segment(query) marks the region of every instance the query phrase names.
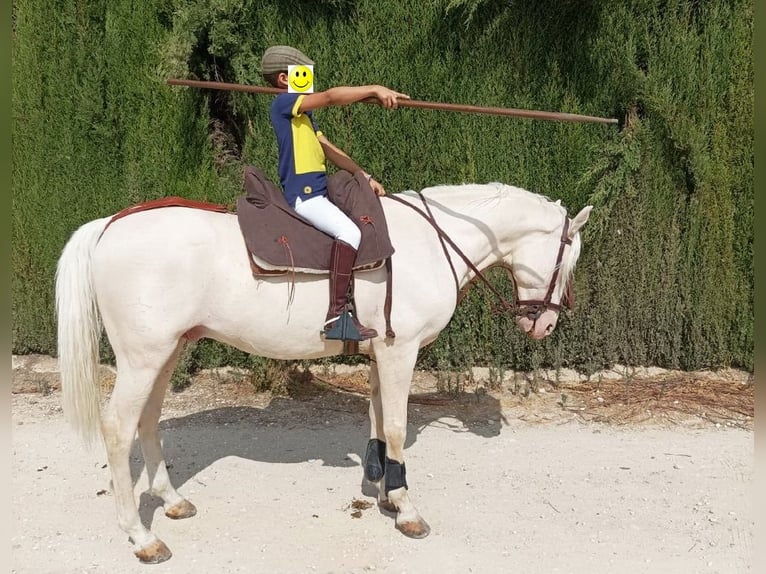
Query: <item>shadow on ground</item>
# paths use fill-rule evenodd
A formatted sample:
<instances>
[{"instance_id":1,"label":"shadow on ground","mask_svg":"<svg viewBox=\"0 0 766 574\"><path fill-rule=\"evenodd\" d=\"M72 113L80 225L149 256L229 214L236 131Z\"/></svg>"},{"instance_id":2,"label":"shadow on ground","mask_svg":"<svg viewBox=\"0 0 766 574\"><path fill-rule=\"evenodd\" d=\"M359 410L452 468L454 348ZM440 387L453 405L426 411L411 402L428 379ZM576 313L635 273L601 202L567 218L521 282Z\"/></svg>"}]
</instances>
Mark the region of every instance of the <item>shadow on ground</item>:
<instances>
[{"instance_id":1,"label":"shadow on ground","mask_svg":"<svg viewBox=\"0 0 766 574\"><path fill-rule=\"evenodd\" d=\"M359 462L363 457L369 435L368 402L367 396L313 386L300 392L291 391L291 398L273 397L265 407L241 406L227 406L203 410L163 420L160 425L160 434L172 484L178 488L220 459L232 456L259 462L296 463L318 460L325 466L342 467L358 467L361 480L362 470ZM409 404L406 448L415 443L421 431L433 424L458 433L468 432L488 438L499 436L503 422L500 400L487 394L442 395L431 393L414 398L430 404ZM149 529L156 509L162 505L162 500L147 493L142 493L139 508L143 524ZM131 471L135 483L144 467L139 444L135 442L131 458ZM363 483L362 493L374 496L374 487Z\"/></svg>"}]
</instances>

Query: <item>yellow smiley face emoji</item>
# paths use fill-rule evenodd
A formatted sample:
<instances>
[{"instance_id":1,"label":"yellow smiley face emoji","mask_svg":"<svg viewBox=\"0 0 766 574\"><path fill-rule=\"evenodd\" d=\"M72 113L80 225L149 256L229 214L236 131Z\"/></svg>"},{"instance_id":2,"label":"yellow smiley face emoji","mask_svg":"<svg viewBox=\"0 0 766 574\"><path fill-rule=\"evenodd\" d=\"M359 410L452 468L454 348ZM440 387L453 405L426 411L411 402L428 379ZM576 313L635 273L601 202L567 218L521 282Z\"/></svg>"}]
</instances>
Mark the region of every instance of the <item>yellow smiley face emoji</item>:
<instances>
[{"instance_id":1,"label":"yellow smiley face emoji","mask_svg":"<svg viewBox=\"0 0 766 574\"><path fill-rule=\"evenodd\" d=\"M288 91L292 93L312 93L314 76L313 71L313 65L290 65L288 68Z\"/></svg>"}]
</instances>

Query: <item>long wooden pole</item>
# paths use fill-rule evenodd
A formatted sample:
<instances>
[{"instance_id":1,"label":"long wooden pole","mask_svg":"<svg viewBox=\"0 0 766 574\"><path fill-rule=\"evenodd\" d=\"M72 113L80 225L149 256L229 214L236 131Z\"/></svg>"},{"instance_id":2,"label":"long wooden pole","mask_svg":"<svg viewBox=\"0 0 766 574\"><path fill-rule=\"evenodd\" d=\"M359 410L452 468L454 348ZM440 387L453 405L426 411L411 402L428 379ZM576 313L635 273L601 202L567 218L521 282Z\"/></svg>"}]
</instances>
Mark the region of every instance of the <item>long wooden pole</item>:
<instances>
[{"instance_id":1,"label":"long wooden pole","mask_svg":"<svg viewBox=\"0 0 766 574\"><path fill-rule=\"evenodd\" d=\"M459 112L519 117L554 121L589 122L607 124L618 124L618 119L557 112L553 112L508 108L491 107L422 101L409 99L398 99L398 107L404 107ZM170 79L166 82L171 85L192 87L206 89L266 94L277 94L286 92L286 90L277 88L207 81L176 79ZM368 98L361 101L368 104L379 104L378 100L374 98Z\"/></svg>"}]
</instances>

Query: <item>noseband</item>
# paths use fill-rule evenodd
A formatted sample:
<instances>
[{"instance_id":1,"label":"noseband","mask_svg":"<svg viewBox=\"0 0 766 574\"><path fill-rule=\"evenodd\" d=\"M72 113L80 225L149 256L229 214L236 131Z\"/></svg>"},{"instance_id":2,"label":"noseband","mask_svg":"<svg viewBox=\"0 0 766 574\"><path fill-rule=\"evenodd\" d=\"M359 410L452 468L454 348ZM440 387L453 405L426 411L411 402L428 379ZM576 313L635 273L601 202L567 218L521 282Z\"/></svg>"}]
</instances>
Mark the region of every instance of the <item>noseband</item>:
<instances>
[{"instance_id":1,"label":"noseband","mask_svg":"<svg viewBox=\"0 0 766 574\"><path fill-rule=\"evenodd\" d=\"M514 286L514 303L509 303L502 295L486 278L483 274L437 224L425 199L421 192L416 192L425 206L425 212L414 205L394 195L385 196L412 209L424 218L436 231L441 243L446 258L450 265L458 294L458 302L462 297L458 277L447 248L446 243L459 255L475 275L479 279L493 292L500 302L500 309L504 311L510 311L517 317L524 317L534 322L548 309L560 312L563 307L572 308L574 301L574 294L571 280L567 282L564 294L560 303L552 303L552 297L558 277L566 245L572 245L572 240L568 237L569 219L566 214L560 240L560 244L554 269L545 297L541 300L519 300L518 295L517 282L511 269L505 266L512 278Z\"/></svg>"}]
</instances>

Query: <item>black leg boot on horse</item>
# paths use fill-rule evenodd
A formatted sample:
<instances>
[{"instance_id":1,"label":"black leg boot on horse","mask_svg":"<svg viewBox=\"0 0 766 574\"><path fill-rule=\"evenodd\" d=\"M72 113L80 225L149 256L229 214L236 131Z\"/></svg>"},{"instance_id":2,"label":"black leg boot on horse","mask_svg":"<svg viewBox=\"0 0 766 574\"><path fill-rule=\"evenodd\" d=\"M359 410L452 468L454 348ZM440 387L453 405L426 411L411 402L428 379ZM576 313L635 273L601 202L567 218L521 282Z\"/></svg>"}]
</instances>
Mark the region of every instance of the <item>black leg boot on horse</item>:
<instances>
[{"instance_id":1,"label":"black leg boot on horse","mask_svg":"<svg viewBox=\"0 0 766 574\"><path fill-rule=\"evenodd\" d=\"M362 325L355 316L355 311L349 301L349 295L353 279L353 266L358 252L350 245L340 240L335 240L332 247L330 270L330 302L323 333L326 339L335 340L361 341L377 337L377 331Z\"/></svg>"}]
</instances>

